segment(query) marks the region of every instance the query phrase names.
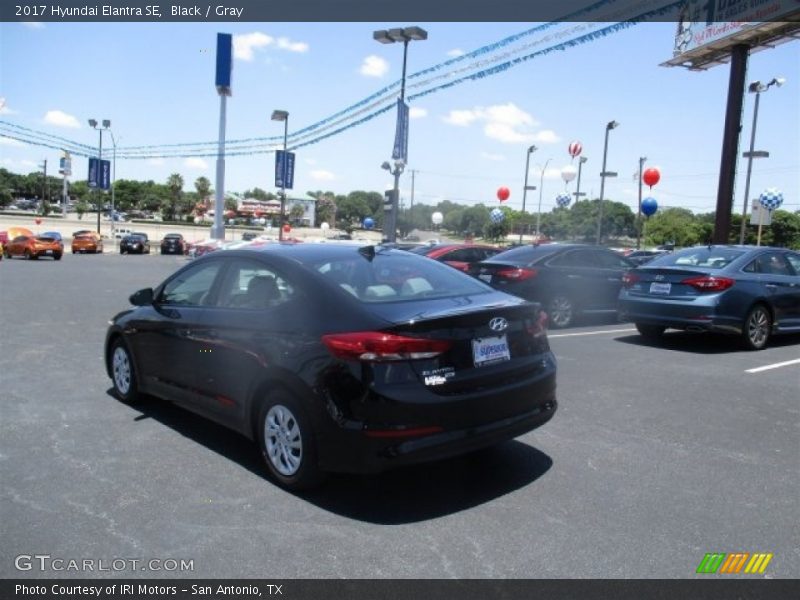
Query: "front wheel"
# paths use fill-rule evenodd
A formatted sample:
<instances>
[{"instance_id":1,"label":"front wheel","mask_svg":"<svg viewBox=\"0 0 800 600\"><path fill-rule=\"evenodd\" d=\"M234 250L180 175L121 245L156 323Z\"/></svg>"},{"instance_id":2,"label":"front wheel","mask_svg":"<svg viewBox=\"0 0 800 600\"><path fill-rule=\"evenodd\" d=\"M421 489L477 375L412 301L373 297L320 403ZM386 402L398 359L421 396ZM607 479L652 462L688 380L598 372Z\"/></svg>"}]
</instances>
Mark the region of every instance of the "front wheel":
<instances>
[{"instance_id":1,"label":"front wheel","mask_svg":"<svg viewBox=\"0 0 800 600\"><path fill-rule=\"evenodd\" d=\"M127 403L135 403L139 398L137 379L132 357L125 342L119 337L113 344L111 350L111 371L114 391L118 398Z\"/></svg>"},{"instance_id":2,"label":"front wheel","mask_svg":"<svg viewBox=\"0 0 800 600\"><path fill-rule=\"evenodd\" d=\"M547 304L547 311L550 323L553 328L562 328L567 327L573 324L575 320L575 316L576 308L571 298L565 294L561 293L557 293L551 297Z\"/></svg>"},{"instance_id":3,"label":"front wheel","mask_svg":"<svg viewBox=\"0 0 800 600\"><path fill-rule=\"evenodd\" d=\"M257 435L262 455L272 477L284 488L293 491L309 489L322 483L323 477L317 463L316 441L313 430L304 408L296 398L287 392L280 390L270 394L261 406L257 424Z\"/></svg>"},{"instance_id":4,"label":"front wheel","mask_svg":"<svg viewBox=\"0 0 800 600\"><path fill-rule=\"evenodd\" d=\"M763 304L759 304L750 309L745 320L742 332L742 339L747 350L760 350L766 347L771 333L772 319L768 310Z\"/></svg>"},{"instance_id":5,"label":"front wheel","mask_svg":"<svg viewBox=\"0 0 800 600\"><path fill-rule=\"evenodd\" d=\"M61 260L62 256L61 254L55 254L54 256L54 260L58 261Z\"/></svg>"},{"instance_id":6,"label":"front wheel","mask_svg":"<svg viewBox=\"0 0 800 600\"><path fill-rule=\"evenodd\" d=\"M650 341L656 341L660 339L666 328L662 326L640 323L635 323L635 327L643 338Z\"/></svg>"}]
</instances>

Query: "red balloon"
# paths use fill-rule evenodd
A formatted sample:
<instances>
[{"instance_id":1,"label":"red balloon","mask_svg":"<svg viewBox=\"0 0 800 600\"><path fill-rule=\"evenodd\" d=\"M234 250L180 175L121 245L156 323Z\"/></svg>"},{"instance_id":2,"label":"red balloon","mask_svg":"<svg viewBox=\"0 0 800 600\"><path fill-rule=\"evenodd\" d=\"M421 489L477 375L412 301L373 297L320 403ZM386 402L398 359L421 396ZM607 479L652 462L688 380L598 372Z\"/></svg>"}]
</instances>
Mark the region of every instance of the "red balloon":
<instances>
[{"instance_id":1,"label":"red balloon","mask_svg":"<svg viewBox=\"0 0 800 600\"><path fill-rule=\"evenodd\" d=\"M35 217L35 223L36 225L40 225L42 221L42 219L37 217L36 219Z\"/></svg>"},{"instance_id":2,"label":"red balloon","mask_svg":"<svg viewBox=\"0 0 800 600\"><path fill-rule=\"evenodd\" d=\"M660 171L656 168L649 168L644 171L642 179L645 184L651 187L655 185L659 182L660 178Z\"/></svg>"},{"instance_id":3,"label":"red balloon","mask_svg":"<svg viewBox=\"0 0 800 600\"><path fill-rule=\"evenodd\" d=\"M574 158L579 155L582 151L582 146L580 142L574 140L568 147L568 151L572 158Z\"/></svg>"},{"instance_id":4,"label":"red balloon","mask_svg":"<svg viewBox=\"0 0 800 600\"><path fill-rule=\"evenodd\" d=\"M510 190L507 187L503 186L497 189L497 196L500 202L504 202L505 201L509 198L510 194Z\"/></svg>"},{"instance_id":5,"label":"red balloon","mask_svg":"<svg viewBox=\"0 0 800 600\"><path fill-rule=\"evenodd\" d=\"M288 223L283 225L282 229L284 233L288 233L291 231L291 227Z\"/></svg>"}]
</instances>

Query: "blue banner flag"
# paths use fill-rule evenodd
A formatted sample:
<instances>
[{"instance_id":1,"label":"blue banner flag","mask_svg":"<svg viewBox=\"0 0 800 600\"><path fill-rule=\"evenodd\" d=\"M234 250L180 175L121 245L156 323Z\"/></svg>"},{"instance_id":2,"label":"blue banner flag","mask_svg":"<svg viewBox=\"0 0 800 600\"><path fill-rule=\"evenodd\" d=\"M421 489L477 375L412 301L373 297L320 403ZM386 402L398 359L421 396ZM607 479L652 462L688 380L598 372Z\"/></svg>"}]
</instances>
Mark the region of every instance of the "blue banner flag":
<instances>
[{"instance_id":1,"label":"blue banner flag","mask_svg":"<svg viewBox=\"0 0 800 600\"><path fill-rule=\"evenodd\" d=\"M397 116L396 133L392 157L395 160L401 160L407 164L408 162L408 139L409 117L409 106L402 100L398 98L397 109Z\"/></svg>"},{"instance_id":2,"label":"blue banner flag","mask_svg":"<svg viewBox=\"0 0 800 600\"><path fill-rule=\"evenodd\" d=\"M282 150L276 150L275 175L275 186L284 189L293 189L293 182L295 158L295 154L291 152L287 152Z\"/></svg>"}]
</instances>

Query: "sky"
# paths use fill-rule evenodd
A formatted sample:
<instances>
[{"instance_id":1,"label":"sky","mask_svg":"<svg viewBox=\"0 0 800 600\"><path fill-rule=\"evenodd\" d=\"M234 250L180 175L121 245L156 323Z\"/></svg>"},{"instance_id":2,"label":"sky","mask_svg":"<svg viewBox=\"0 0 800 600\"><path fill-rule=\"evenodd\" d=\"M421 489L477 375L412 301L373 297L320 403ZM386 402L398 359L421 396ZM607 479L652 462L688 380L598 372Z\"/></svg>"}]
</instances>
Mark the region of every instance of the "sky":
<instances>
[{"instance_id":1,"label":"sky","mask_svg":"<svg viewBox=\"0 0 800 600\"><path fill-rule=\"evenodd\" d=\"M697 213L715 210L729 72L728 64L699 72L660 65L672 57L675 23L644 23L525 62L504 71L411 100L408 166L400 181L402 202L409 206L414 169L414 203L435 204L441 200L498 207L497 190L503 185L512 191L506 205L518 210L522 207L527 149L532 143L539 149L530 156L529 184L541 189L527 192L527 211L551 211L558 193L575 191L575 181L566 186L560 170L571 162L567 145L579 140L588 159L582 170L581 191L599 197L604 136L609 120L620 122L609 136L607 169L620 175L606 179L605 198L637 207L639 157L647 156L645 167L659 167L662 180L643 195L655 197L660 207L685 207ZM227 140L283 135L283 124L269 119L274 108L289 111L289 134L326 119L399 80L402 66L402 45L375 43L372 31L398 26L394 23L4 23L0 24L0 95L5 101L0 116L2 121L90 145L98 144L98 133L88 126L87 119L110 119L120 156L127 147L215 141L218 136L220 101L214 86L216 33L234 34L233 94L227 101ZM755 197L771 186L783 192L785 209L800 211L800 42L792 41L750 56L747 82L785 76L787 83L761 94L755 150L768 150L771 157L754 161L750 196ZM293 197L303 197L306 191L384 191L394 183L381 164L391 158L395 123L394 109L341 133L297 150ZM428 39L409 44L408 75L535 26L527 23L412 23L428 30ZM215 158L117 159L115 178L166 181L170 173L181 173L190 192L197 177L206 176L215 187ZM224 189L238 193L257 187L274 192L274 153L227 157ZM46 159L53 174L61 152L0 137L0 166L18 173L32 172ZM754 96L746 93L739 155L749 146ZM742 211L746 161L740 157L733 212ZM87 159L74 159L74 179L85 179ZM111 158L111 139L104 135L104 158Z\"/></svg>"}]
</instances>

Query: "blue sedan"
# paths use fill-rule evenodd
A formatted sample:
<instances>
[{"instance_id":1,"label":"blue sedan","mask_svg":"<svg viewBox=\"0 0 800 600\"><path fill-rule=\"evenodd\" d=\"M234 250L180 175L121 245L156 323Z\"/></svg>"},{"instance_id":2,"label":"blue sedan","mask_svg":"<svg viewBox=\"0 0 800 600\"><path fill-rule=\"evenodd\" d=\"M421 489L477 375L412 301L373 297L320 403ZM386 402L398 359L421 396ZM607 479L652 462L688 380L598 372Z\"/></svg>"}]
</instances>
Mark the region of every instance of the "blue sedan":
<instances>
[{"instance_id":1,"label":"blue sedan","mask_svg":"<svg viewBox=\"0 0 800 600\"><path fill-rule=\"evenodd\" d=\"M658 258L625 274L619 297L620 318L633 322L642 336L657 341L667 328L695 331L711 331L739 335L747 349L758 350L765 348L772 334L800 332L800 253L783 248L744 246L704 246L684 249Z\"/></svg>"}]
</instances>

